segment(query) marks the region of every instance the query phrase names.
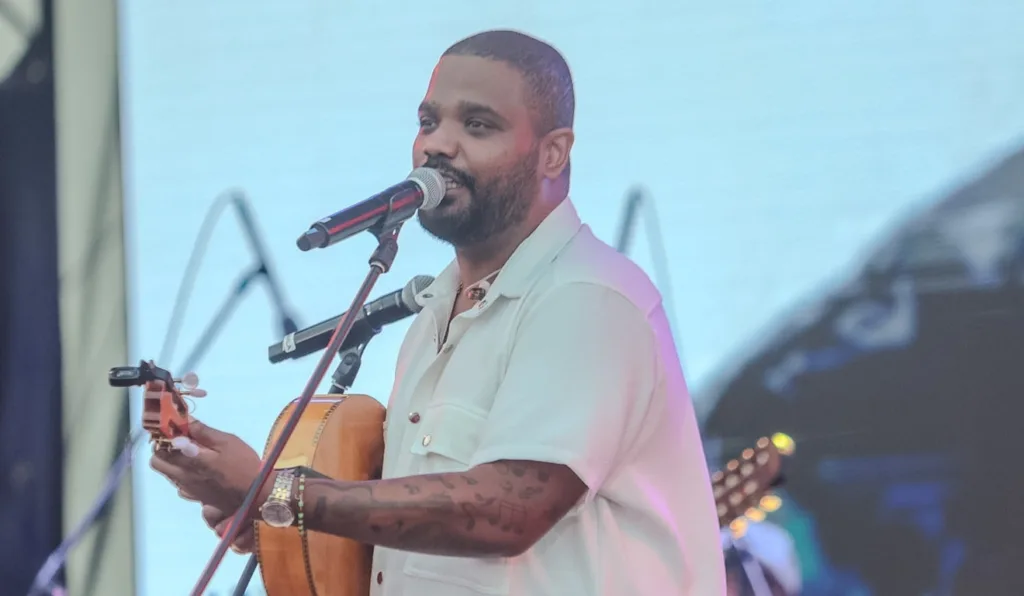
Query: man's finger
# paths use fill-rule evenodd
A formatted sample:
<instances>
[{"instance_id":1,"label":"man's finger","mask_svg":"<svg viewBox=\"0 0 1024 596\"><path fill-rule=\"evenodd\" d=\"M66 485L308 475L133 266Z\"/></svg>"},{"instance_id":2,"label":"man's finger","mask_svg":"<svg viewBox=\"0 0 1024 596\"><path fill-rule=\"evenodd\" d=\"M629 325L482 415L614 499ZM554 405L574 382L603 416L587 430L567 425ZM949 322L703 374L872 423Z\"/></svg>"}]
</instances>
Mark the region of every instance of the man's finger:
<instances>
[{"instance_id":1,"label":"man's finger","mask_svg":"<svg viewBox=\"0 0 1024 596\"><path fill-rule=\"evenodd\" d=\"M253 552L255 545L255 534L251 524L239 534L231 548L236 552L240 554L247 554Z\"/></svg>"},{"instance_id":2,"label":"man's finger","mask_svg":"<svg viewBox=\"0 0 1024 596\"><path fill-rule=\"evenodd\" d=\"M173 449L169 450L161 450L154 453L151 460L151 466L160 473L170 472L179 476L183 474L190 475L209 468L212 459L216 457L216 452L197 444L198 452L190 456Z\"/></svg>"},{"instance_id":3,"label":"man's finger","mask_svg":"<svg viewBox=\"0 0 1024 596\"><path fill-rule=\"evenodd\" d=\"M150 462L150 466L152 469L176 483L185 477L188 473L179 463L176 458L168 457L163 452L158 452L151 457Z\"/></svg>"},{"instance_id":4,"label":"man's finger","mask_svg":"<svg viewBox=\"0 0 1024 596\"><path fill-rule=\"evenodd\" d=\"M227 532L231 524L234 517L233 515L230 515L217 524L214 530L217 534L219 536L223 537ZM239 533L240 534L244 532L247 527L243 526Z\"/></svg>"},{"instance_id":5,"label":"man's finger","mask_svg":"<svg viewBox=\"0 0 1024 596\"><path fill-rule=\"evenodd\" d=\"M204 505L202 509L202 515L209 527L214 530L217 536L222 538L228 530L233 519L233 514L228 514L216 507L211 505ZM240 530L230 548L235 552L241 554L251 553L255 546L255 531L252 523L247 523Z\"/></svg>"},{"instance_id":6,"label":"man's finger","mask_svg":"<svg viewBox=\"0 0 1024 596\"><path fill-rule=\"evenodd\" d=\"M231 545L231 549L235 552L241 554L251 553L255 546L255 531L252 523L246 523L240 529ZM229 517L214 527L214 531L219 537L223 538L229 529L234 517Z\"/></svg>"},{"instance_id":7,"label":"man's finger","mask_svg":"<svg viewBox=\"0 0 1024 596\"><path fill-rule=\"evenodd\" d=\"M195 457L199 455L200 449L199 445L191 440L190 438L183 436L173 437L171 441L171 446L184 456L189 457Z\"/></svg>"},{"instance_id":8,"label":"man's finger","mask_svg":"<svg viewBox=\"0 0 1024 596\"><path fill-rule=\"evenodd\" d=\"M240 554L251 553L255 546L255 531L252 523L246 523L240 530L231 546L232 550ZM231 518L229 518L218 527L217 535L223 537L230 526Z\"/></svg>"},{"instance_id":9,"label":"man's finger","mask_svg":"<svg viewBox=\"0 0 1024 596\"><path fill-rule=\"evenodd\" d=\"M190 417L188 425L188 431L193 440L204 447L212 447L222 442L227 435L223 432L208 426L197 419Z\"/></svg>"},{"instance_id":10,"label":"man's finger","mask_svg":"<svg viewBox=\"0 0 1024 596\"><path fill-rule=\"evenodd\" d=\"M226 519L229 519L227 514L215 506L209 505L203 505L202 510L202 516L204 520L211 529L217 530L219 525ZM219 535L222 532L218 532Z\"/></svg>"}]
</instances>

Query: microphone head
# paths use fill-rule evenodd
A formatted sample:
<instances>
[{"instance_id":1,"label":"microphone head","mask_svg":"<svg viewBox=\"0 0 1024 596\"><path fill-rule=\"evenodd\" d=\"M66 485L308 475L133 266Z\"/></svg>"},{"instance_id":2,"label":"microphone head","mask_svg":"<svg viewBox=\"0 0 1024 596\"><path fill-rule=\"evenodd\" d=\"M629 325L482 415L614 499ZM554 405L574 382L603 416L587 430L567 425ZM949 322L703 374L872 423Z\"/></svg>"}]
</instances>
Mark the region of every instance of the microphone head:
<instances>
[{"instance_id":1,"label":"microphone head","mask_svg":"<svg viewBox=\"0 0 1024 596\"><path fill-rule=\"evenodd\" d=\"M409 174L408 179L416 183L424 193L424 197L420 209L425 210L429 210L437 207L443 199L446 193L446 183L444 178L439 171L431 168L420 167L415 169Z\"/></svg>"},{"instance_id":2,"label":"microphone head","mask_svg":"<svg viewBox=\"0 0 1024 596\"><path fill-rule=\"evenodd\" d=\"M416 296L434 282L435 278L428 275L418 275L408 282L402 290L400 299L403 305L413 313L417 313L421 311L423 307L416 299Z\"/></svg>"}]
</instances>

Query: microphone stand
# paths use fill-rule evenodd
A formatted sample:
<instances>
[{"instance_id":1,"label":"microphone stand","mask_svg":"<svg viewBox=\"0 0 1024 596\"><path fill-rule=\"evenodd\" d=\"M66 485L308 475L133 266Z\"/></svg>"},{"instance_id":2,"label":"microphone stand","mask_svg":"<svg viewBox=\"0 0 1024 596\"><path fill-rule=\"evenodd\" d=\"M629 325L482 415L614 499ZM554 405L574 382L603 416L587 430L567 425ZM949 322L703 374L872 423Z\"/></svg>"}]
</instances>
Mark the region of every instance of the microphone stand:
<instances>
[{"instance_id":1,"label":"microphone stand","mask_svg":"<svg viewBox=\"0 0 1024 596\"><path fill-rule=\"evenodd\" d=\"M340 361L332 377L332 385L328 394L337 395L343 395L353 386L361 365L362 354L369 342L369 338L366 342L343 351L339 355ZM244 596L258 565L257 555L251 554L235 588L232 596ZM375 329L374 334L370 339L380 332L380 329Z\"/></svg>"},{"instance_id":2,"label":"microphone stand","mask_svg":"<svg viewBox=\"0 0 1024 596\"><path fill-rule=\"evenodd\" d=\"M225 300L202 332L193 349L178 370L191 372L212 345L213 341L234 311L241 302L253 282L262 277L271 283L271 278L264 262L260 261L237 281L235 287ZM285 311L281 311L283 334L294 333L297 329L296 323Z\"/></svg>"},{"instance_id":3,"label":"microphone stand","mask_svg":"<svg viewBox=\"0 0 1024 596\"><path fill-rule=\"evenodd\" d=\"M772 593L762 566L753 556L746 547L746 543L742 538L738 539L730 534L729 543L730 547L735 551L738 556L746 578L750 586L753 596L771 596Z\"/></svg>"},{"instance_id":4,"label":"microphone stand","mask_svg":"<svg viewBox=\"0 0 1024 596\"><path fill-rule=\"evenodd\" d=\"M132 438L109 471L103 488L100 495L80 522L48 557L37 573L29 592L29 596L50 595L62 595L66 592L56 579L63 568L70 552L84 537L91 527L106 510L132 463L132 452L145 432Z\"/></svg>"},{"instance_id":5,"label":"microphone stand","mask_svg":"<svg viewBox=\"0 0 1024 596\"><path fill-rule=\"evenodd\" d=\"M256 498L269 478L276 463L333 360L346 340L359 313L362 309L379 277L391 269L398 252L398 237L402 223L386 229L379 228L371 230L377 238L378 243L369 260L369 269L349 308L339 322L332 337L296 403L292 413L285 423L278 438L273 444L257 476L228 528L211 557L192 591L190 596L202 596L220 563L254 508Z\"/></svg>"},{"instance_id":6,"label":"microphone stand","mask_svg":"<svg viewBox=\"0 0 1024 596\"><path fill-rule=\"evenodd\" d=\"M29 596L50 595L64 595L64 590L55 579L63 568L71 551L84 537L86 533L106 511L110 502L131 466L134 450L146 435L146 431L140 430L132 435L108 473L106 484L89 511L79 524L50 555L40 569L29 592ZM274 286L264 256L258 251L259 262L241 277L232 291L202 333L180 369L186 371L192 370L212 344L214 339L254 282L263 276L270 285ZM298 326L283 306L283 300L276 299L275 303L279 305L280 315L285 334L295 332Z\"/></svg>"}]
</instances>

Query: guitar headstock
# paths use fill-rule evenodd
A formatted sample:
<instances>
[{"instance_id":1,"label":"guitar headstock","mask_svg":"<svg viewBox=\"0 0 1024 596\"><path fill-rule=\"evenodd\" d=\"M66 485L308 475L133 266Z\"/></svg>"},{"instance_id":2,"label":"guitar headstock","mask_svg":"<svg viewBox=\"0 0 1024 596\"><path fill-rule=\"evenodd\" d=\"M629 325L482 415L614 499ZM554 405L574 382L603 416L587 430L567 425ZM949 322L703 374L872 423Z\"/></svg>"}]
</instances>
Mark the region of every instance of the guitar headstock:
<instances>
[{"instance_id":1,"label":"guitar headstock","mask_svg":"<svg viewBox=\"0 0 1024 596\"><path fill-rule=\"evenodd\" d=\"M189 411L185 396L204 397L207 393L198 387L198 377L193 373L189 373L180 379L174 378L170 372L157 366L152 362L141 361L138 366L111 367L108 376L110 386L119 387L143 386L144 390L142 421L143 429L150 433L150 439L154 446L154 450L171 449L173 440L179 437L189 438Z\"/></svg>"},{"instance_id":2,"label":"guitar headstock","mask_svg":"<svg viewBox=\"0 0 1024 596\"><path fill-rule=\"evenodd\" d=\"M723 469L715 472L711 477L713 491L720 527L729 526L735 535L741 535L745 532L748 520L758 522L765 519L765 514L778 510L782 503L780 498L772 493L772 489L781 484L783 457L793 454L795 444L791 438L778 432L770 439L764 436L756 442L755 446L744 450L739 458L729 461Z\"/></svg>"}]
</instances>

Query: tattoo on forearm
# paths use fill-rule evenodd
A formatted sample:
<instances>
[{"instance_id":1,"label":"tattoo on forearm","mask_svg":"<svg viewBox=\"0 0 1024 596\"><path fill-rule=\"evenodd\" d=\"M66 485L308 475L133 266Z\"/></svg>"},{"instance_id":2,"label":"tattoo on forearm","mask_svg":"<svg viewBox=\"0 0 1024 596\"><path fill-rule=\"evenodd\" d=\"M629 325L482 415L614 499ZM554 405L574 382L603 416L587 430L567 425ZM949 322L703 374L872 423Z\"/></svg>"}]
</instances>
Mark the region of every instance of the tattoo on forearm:
<instances>
[{"instance_id":1,"label":"tattoo on forearm","mask_svg":"<svg viewBox=\"0 0 1024 596\"><path fill-rule=\"evenodd\" d=\"M542 535L576 503L586 488L575 475L563 468L553 473L559 466L528 462L498 462L461 473L437 474L367 482L341 482L310 478L306 483L306 525L310 530L345 536L360 542L406 550L453 556L505 556L516 553Z\"/></svg>"}]
</instances>

